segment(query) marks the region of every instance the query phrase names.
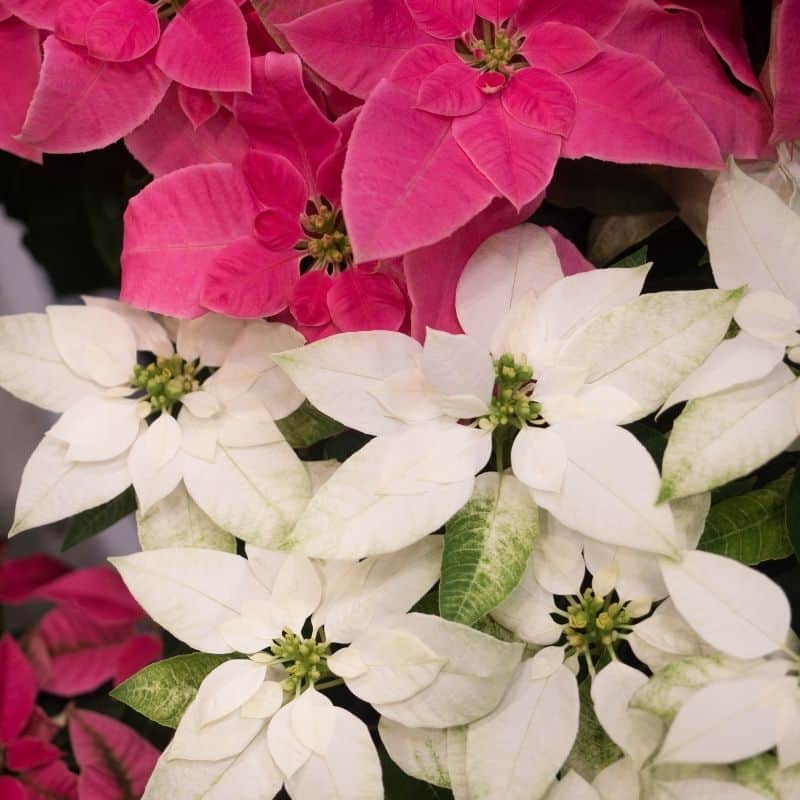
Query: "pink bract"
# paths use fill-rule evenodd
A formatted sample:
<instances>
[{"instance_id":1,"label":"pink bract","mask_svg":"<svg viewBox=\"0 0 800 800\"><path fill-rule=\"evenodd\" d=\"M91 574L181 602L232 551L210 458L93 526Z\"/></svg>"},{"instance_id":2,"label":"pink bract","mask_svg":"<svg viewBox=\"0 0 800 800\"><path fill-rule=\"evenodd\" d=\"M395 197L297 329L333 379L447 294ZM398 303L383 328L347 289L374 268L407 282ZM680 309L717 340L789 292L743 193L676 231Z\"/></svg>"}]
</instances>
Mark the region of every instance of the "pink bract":
<instances>
[{"instance_id":1,"label":"pink bract","mask_svg":"<svg viewBox=\"0 0 800 800\"><path fill-rule=\"evenodd\" d=\"M772 46L764 74L766 84L773 101L774 126L772 134L772 142L791 141L800 138L800 88L797 77L800 72L800 0L780 0L773 13L773 35Z\"/></svg>"},{"instance_id":2,"label":"pink bract","mask_svg":"<svg viewBox=\"0 0 800 800\"><path fill-rule=\"evenodd\" d=\"M127 800L127 798L140 797L159 756L158 750L127 726L109 717L91 711L77 710L71 713L69 719L69 729L71 744L80 770L78 789L81 800Z\"/></svg>"},{"instance_id":3,"label":"pink bract","mask_svg":"<svg viewBox=\"0 0 800 800\"><path fill-rule=\"evenodd\" d=\"M740 13L703 0L673 2L650 0L601 0L590 4L576 0L492 0L475 4L470 0L339 0L277 27L311 67L344 91L367 98L346 157L343 202L356 259L371 260L398 255L447 237L486 207L492 196L503 196L519 209L543 190L560 155L593 157L629 163L656 163L692 167L720 167L723 152L752 158L765 152L769 121L763 97L741 93L727 78L717 59L723 57L737 77L751 87L757 86L742 46ZM463 188L457 198L447 191L447 184Z\"/></svg>"},{"instance_id":4,"label":"pink bract","mask_svg":"<svg viewBox=\"0 0 800 800\"><path fill-rule=\"evenodd\" d=\"M123 299L133 304L179 316L195 316L208 310L243 318L274 316L288 309L297 326L311 340L339 330L401 329L408 313L400 273L384 263L353 264L341 209L341 170L355 114L348 114L335 124L325 117L306 90L300 60L295 56L270 53L253 61L253 96L237 96L235 116L249 137L250 150L239 168L225 165L200 165L175 172L155 182L131 202L127 213L123 266Z\"/></svg>"},{"instance_id":5,"label":"pink bract","mask_svg":"<svg viewBox=\"0 0 800 800\"><path fill-rule=\"evenodd\" d=\"M103 147L135 130L147 120L158 107L171 81L204 92L245 92L250 90L250 48L247 22L236 0L189 0L169 19L160 17L156 6L144 0L52 0L49 10L33 0L12 0L7 9L25 21L52 32L44 41L44 60L34 92L23 79L17 93L25 97L26 112L14 111L19 146L58 153L83 151ZM151 157L158 167L180 159ZM139 146L142 151L148 151L146 143ZM0 138L6 134L0 123ZM196 123L191 111L185 113Z\"/></svg>"},{"instance_id":6,"label":"pink bract","mask_svg":"<svg viewBox=\"0 0 800 800\"><path fill-rule=\"evenodd\" d=\"M39 147L18 141L15 137L21 129L38 81L41 64L41 51L39 31L19 19L10 16L0 22L0 51L4 55L0 61L0 91L4 100L0 108L0 148L33 161L42 162L42 153Z\"/></svg>"}]
</instances>

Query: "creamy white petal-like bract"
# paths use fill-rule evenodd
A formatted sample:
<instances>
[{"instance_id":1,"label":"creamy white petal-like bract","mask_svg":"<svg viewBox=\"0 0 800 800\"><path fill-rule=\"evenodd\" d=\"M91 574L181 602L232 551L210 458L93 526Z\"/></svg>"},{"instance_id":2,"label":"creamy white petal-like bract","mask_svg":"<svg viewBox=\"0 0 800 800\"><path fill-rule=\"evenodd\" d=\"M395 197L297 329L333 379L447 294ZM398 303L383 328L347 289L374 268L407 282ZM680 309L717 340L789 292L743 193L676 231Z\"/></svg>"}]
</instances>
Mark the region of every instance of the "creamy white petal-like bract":
<instances>
[{"instance_id":1,"label":"creamy white petal-like bract","mask_svg":"<svg viewBox=\"0 0 800 800\"><path fill-rule=\"evenodd\" d=\"M288 534L303 511L310 496L310 479L302 463L289 445L282 440L269 444L251 447L228 447L218 444L213 461L209 461L189 455L184 457L184 479L188 492L204 512L219 526L244 540L265 546L272 546Z\"/></svg>"},{"instance_id":2,"label":"creamy white petal-like bract","mask_svg":"<svg viewBox=\"0 0 800 800\"><path fill-rule=\"evenodd\" d=\"M414 727L428 727L443 728L466 724L488 713L497 706L522 655L522 645L503 642L473 629L426 614L410 613L398 618L391 629L415 636L425 645L447 661L431 684L405 700L398 702L372 703L378 712L402 724Z\"/></svg>"},{"instance_id":3,"label":"creamy white petal-like bract","mask_svg":"<svg viewBox=\"0 0 800 800\"><path fill-rule=\"evenodd\" d=\"M702 363L724 336L741 298L741 291L704 290L687 292L666 292L647 294L591 320L566 342L560 354L561 363L587 369L586 380L589 388L602 387L613 389L634 401L635 406L628 415L617 420L620 424L632 422L658 409L681 382ZM602 403L597 404L602 414Z\"/></svg>"},{"instance_id":4,"label":"creamy white petal-like bract","mask_svg":"<svg viewBox=\"0 0 800 800\"><path fill-rule=\"evenodd\" d=\"M385 717L381 717L378 727L379 735L391 758L404 772L433 785L445 788L451 788L451 778L448 766L448 730L444 729L407 727Z\"/></svg>"},{"instance_id":5,"label":"creamy white petal-like bract","mask_svg":"<svg viewBox=\"0 0 800 800\"><path fill-rule=\"evenodd\" d=\"M489 800L524 800L542 797L554 779L571 749L578 730L579 700L576 678L568 668L561 666L545 677L535 677L536 658L523 663L518 669L501 704L492 713L469 726L467 736L467 774L471 795Z\"/></svg>"},{"instance_id":6,"label":"creamy white petal-like bract","mask_svg":"<svg viewBox=\"0 0 800 800\"><path fill-rule=\"evenodd\" d=\"M592 681L591 692L593 707L599 721L606 732L627 756L640 766L645 762L660 745L664 730L661 720L656 716L640 709L628 707L637 690L647 683L647 677L644 672L618 661L614 661L602 669Z\"/></svg>"},{"instance_id":7,"label":"creamy white petal-like bract","mask_svg":"<svg viewBox=\"0 0 800 800\"><path fill-rule=\"evenodd\" d=\"M539 294L563 276L560 262L551 238L545 230L535 225L523 224L498 233L486 239L469 259L459 280L456 292L456 311L463 330L489 350L494 332L505 314L531 289Z\"/></svg>"},{"instance_id":8,"label":"creamy white petal-like bract","mask_svg":"<svg viewBox=\"0 0 800 800\"><path fill-rule=\"evenodd\" d=\"M106 387L114 387L128 383L136 363L136 337L127 322L115 313L99 307L79 306L48 306L47 313L56 347L66 364L78 375Z\"/></svg>"},{"instance_id":9,"label":"creamy white petal-like bract","mask_svg":"<svg viewBox=\"0 0 800 800\"><path fill-rule=\"evenodd\" d=\"M471 396L482 402L487 413L495 381L495 376L492 359L487 348L477 340L467 335L458 335L446 333L427 328L421 363L422 371L430 385L444 395L462 396Z\"/></svg>"},{"instance_id":10,"label":"creamy white petal-like bract","mask_svg":"<svg viewBox=\"0 0 800 800\"><path fill-rule=\"evenodd\" d=\"M158 502L162 500L176 488L183 478L183 458L181 452L182 433L179 425L175 418L167 414L161 414L133 444L128 457L128 464L133 485L136 492L140 514L145 515Z\"/></svg>"},{"instance_id":11,"label":"creamy white petal-like bract","mask_svg":"<svg viewBox=\"0 0 800 800\"><path fill-rule=\"evenodd\" d=\"M731 160L716 181L711 197L709 210L708 239L711 265L717 285L723 288L735 288L746 284L753 290L766 290L780 293L796 305L800 305L800 278L796 268L797 254L800 249L800 217L773 191L745 173Z\"/></svg>"},{"instance_id":12,"label":"creamy white petal-like bract","mask_svg":"<svg viewBox=\"0 0 800 800\"><path fill-rule=\"evenodd\" d=\"M659 496L661 500L679 498L709 490L747 474L786 449L799 434L795 414L795 377L788 365L780 364L761 380L690 402L674 423L662 464L663 484Z\"/></svg>"},{"instance_id":13,"label":"creamy white petal-like bract","mask_svg":"<svg viewBox=\"0 0 800 800\"><path fill-rule=\"evenodd\" d=\"M148 312L109 298L86 295L80 296L86 306L102 308L119 316L124 320L134 333L137 350L149 352L157 356L170 357L174 352L174 347L165 328Z\"/></svg>"},{"instance_id":14,"label":"creamy white petal-like bract","mask_svg":"<svg viewBox=\"0 0 800 800\"><path fill-rule=\"evenodd\" d=\"M418 366L423 350L416 341L404 334L385 331L370 331L335 335L303 347L274 355L276 361L313 405L323 412L346 425L370 434L377 435L400 430L404 424L388 415L371 391L380 388L381 382L395 373Z\"/></svg>"},{"instance_id":15,"label":"creamy white petal-like bract","mask_svg":"<svg viewBox=\"0 0 800 800\"><path fill-rule=\"evenodd\" d=\"M631 433L615 425L593 421L571 421L551 426L549 431L561 439L566 451L567 463L560 491L533 490L537 503L570 528L599 541L664 554L676 553L682 542L672 511L667 505L655 506L660 481L657 468L649 454Z\"/></svg>"},{"instance_id":16,"label":"creamy white petal-like bract","mask_svg":"<svg viewBox=\"0 0 800 800\"><path fill-rule=\"evenodd\" d=\"M182 482L166 497L157 503L144 515L138 512L136 517L139 541L143 550L173 547L194 547L236 552L236 541L233 536L219 527L199 507L188 494Z\"/></svg>"},{"instance_id":17,"label":"creamy white petal-like bract","mask_svg":"<svg viewBox=\"0 0 800 800\"><path fill-rule=\"evenodd\" d=\"M663 411L681 402L718 393L730 388L759 380L768 376L783 359L785 348L756 338L745 332L740 332L736 337L722 341L702 364L683 381L672 393L663 405Z\"/></svg>"},{"instance_id":18,"label":"creamy white petal-like bract","mask_svg":"<svg viewBox=\"0 0 800 800\"><path fill-rule=\"evenodd\" d=\"M700 551L686 551L677 559L662 558L661 564L662 574L676 608L687 622L705 641L726 654L743 659L764 656L783 647L789 634L791 612L788 600L781 589L765 575L732 559Z\"/></svg>"},{"instance_id":19,"label":"creamy white petal-like bract","mask_svg":"<svg viewBox=\"0 0 800 800\"><path fill-rule=\"evenodd\" d=\"M232 649L217 630L219 626L238 617L243 602L249 570L247 561L233 554L192 548L174 548L147 551L111 560L137 601L158 624L195 649L212 653L228 653Z\"/></svg>"},{"instance_id":20,"label":"creamy white petal-like bract","mask_svg":"<svg viewBox=\"0 0 800 800\"><path fill-rule=\"evenodd\" d=\"M14 522L9 535L13 536L23 531L53 522L103 504L123 492L132 483L127 463L127 453L123 453L115 458L98 462L78 462L67 459L68 444L46 434L29 459L24 469L16 502Z\"/></svg>"},{"instance_id":21,"label":"creamy white petal-like bract","mask_svg":"<svg viewBox=\"0 0 800 800\"><path fill-rule=\"evenodd\" d=\"M428 426L414 426L402 432L375 438L349 458L316 493L282 546L297 549L314 558L352 559L399 550L422 538L445 523L471 496L475 474L487 461L491 445L491 436L486 432L464 426L432 424Z\"/></svg>"},{"instance_id":22,"label":"creamy white petal-like bract","mask_svg":"<svg viewBox=\"0 0 800 800\"><path fill-rule=\"evenodd\" d=\"M20 399L54 412L65 412L83 399L103 392L103 387L93 381L81 376L67 365L56 347L49 319L45 314L31 314L0 316L0 386Z\"/></svg>"}]
</instances>

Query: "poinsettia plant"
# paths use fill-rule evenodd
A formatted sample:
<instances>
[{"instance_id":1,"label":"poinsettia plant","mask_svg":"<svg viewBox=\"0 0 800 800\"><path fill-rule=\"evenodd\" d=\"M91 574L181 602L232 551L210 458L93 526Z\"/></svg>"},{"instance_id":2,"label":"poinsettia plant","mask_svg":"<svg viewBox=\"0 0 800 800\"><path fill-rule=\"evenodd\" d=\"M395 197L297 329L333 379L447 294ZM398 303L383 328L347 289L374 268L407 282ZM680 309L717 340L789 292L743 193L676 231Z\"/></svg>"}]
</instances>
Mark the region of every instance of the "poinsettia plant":
<instances>
[{"instance_id":1,"label":"poinsettia plant","mask_svg":"<svg viewBox=\"0 0 800 800\"><path fill-rule=\"evenodd\" d=\"M465 800L795 800L800 790L800 649L796 635L800 570L800 112L795 81L800 4L653 0L0 0L0 139L11 179L0 184L7 210L29 224L28 244L62 286L81 291L38 311L0 316L0 388L54 415L22 472L9 536L70 520L65 551L128 517L141 547L82 570L44 554L0 560L0 795L17 800L271 800L395 800L420 796ZM72 253L90 254L91 270L63 269ZM62 196L52 192L56 173L70 177Z\"/></svg>"},{"instance_id":2,"label":"poinsettia plant","mask_svg":"<svg viewBox=\"0 0 800 800\"><path fill-rule=\"evenodd\" d=\"M110 682L119 683L162 655L161 639L119 579L107 566L75 570L58 560L43 554L25 558L4 560L0 566L0 599L7 617L11 607L37 600L55 604L18 640L7 632L0 639L0 747L3 753L0 792L10 800L93 800L140 795L158 758L158 750L134 730L113 717L82 707L89 695Z\"/></svg>"}]
</instances>

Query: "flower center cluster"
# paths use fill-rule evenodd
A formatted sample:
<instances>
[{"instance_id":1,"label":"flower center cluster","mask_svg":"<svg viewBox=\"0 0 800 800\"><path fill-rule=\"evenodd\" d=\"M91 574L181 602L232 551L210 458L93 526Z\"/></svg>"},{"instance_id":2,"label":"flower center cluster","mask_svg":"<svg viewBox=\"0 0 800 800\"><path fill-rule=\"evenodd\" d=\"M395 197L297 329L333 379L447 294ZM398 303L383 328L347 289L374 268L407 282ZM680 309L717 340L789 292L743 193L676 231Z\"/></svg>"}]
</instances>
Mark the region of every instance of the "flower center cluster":
<instances>
[{"instance_id":1,"label":"flower center cluster","mask_svg":"<svg viewBox=\"0 0 800 800\"><path fill-rule=\"evenodd\" d=\"M178 356L171 357L158 357L156 361L146 366L135 365L130 385L145 392L144 400L150 404L152 412L171 412L175 404L185 395L198 390L201 383L196 376L198 369L197 362L188 362Z\"/></svg>"},{"instance_id":2,"label":"flower center cluster","mask_svg":"<svg viewBox=\"0 0 800 800\"><path fill-rule=\"evenodd\" d=\"M504 86L506 79L515 69L528 64L519 52L523 37L518 34L513 34L501 26L496 27L489 22L483 21L483 28L481 38L471 32L457 43L457 50L462 59L470 66L485 73L480 88L487 93L497 92Z\"/></svg>"},{"instance_id":3,"label":"flower center cluster","mask_svg":"<svg viewBox=\"0 0 800 800\"><path fill-rule=\"evenodd\" d=\"M315 213L302 215L300 222L306 236L295 246L299 250L305 251L315 260L312 269L326 269L330 272L337 272L352 263L352 248L344 225L344 221L340 210L335 210L323 201Z\"/></svg>"},{"instance_id":4,"label":"flower center cluster","mask_svg":"<svg viewBox=\"0 0 800 800\"><path fill-rule=\"evenodd\" d=\"M490 412L477 422L483 430L494 430L499 427L510 427L521 429L538 419L541 409L541 405L531 399L534 385L532 368L527 364L524 355L518 362L512 354L506 353L494 362L494 369L496 378L494 394L490 404Z\"/></svg>"},{"instance_id":5,"label":"flower center cluster","mask_svg":"<svg viewBox=\"0 0 800 800\"><path fill-rule=\"evenodd\" d=\"M587 588L582 595L572 597L566 612L566 622L563 626L563 632L566 638L569 654L576 653L580 656L586 657L589 661L605 652L613 653L616 643L630 631L635 615L630 608L630 603L623 604L612 600L610 594L604 597L596 595L592 588Z\"/></svg>"},{"instance_id":6,"label":"flower center cluster","mask_svg":"<svg viewBox=\"0 0 800 800\"><path fill-rule=\"evenodd\" d=\"M312 687L324 677L330 674L327 665L327 659L330 655L330 643L316 638L303 638L286 629L282 637L275 640L270 649L276 660L284 664L288 676L283 683L283 690L289 693L298 694L308 688Z\"/></svg>"}]
</instances>

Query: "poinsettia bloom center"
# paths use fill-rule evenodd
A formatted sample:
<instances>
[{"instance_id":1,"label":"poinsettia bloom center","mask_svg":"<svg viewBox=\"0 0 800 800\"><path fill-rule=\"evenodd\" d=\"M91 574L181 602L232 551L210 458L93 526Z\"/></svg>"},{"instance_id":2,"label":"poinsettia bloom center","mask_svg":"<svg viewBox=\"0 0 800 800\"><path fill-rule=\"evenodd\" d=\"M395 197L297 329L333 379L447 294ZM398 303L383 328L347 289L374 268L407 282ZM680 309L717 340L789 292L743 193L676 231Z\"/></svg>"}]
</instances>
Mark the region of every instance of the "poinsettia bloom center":
<instances>
[{"instance_id":1,"label":"poinsettia bloom center","mask_svg":"<svg viewBox=\"0 0 800 800\"><path fill-rule=\"evenodd\" d=\"M330 653L330 644L322 638L304 638L286 629L283 636L275 640L270 649L275 662L281 663L286 669L287 676L282 685L285 692L292 694L299 694L307 688L313 687L324 677L331 674L326 663Z\"/></svg>"},{"instance_id":2,"label":"poinsettia bloom center","mask_svg":"<svg viewBox=\"0 0 800 800\"><path fill-rule=\"evenodd\" d=\"M174 406L184 395L197 391L201 385L197 377L198 367L196 362L187 362L179 356L167 357L159 357L147 366L135 365L130 385L135 389L143 390L145 395L143 401L148 402L153 413L162 412L171 413Z\"/></svg>"},{"instance_id":3,"label":"poinsettia bloom center","mask_svg":"<svg viewBox=\"0 0 800 800\"><path fill-rule=\"evenodd\" d=\"M481 20L482 34L480 38L470 31L456 45L457 52L468 65L484 73L479 82L479 86L484 92L492 93L500 90L505 83L505 78L518 68L528 64L519 51L524 38L521 34L509 32L506 28Z\"/></svg>"},{"instance_id":4,"label":"poinsettia bloom center","mask_svg":"<svg viewBox=\"0 0 800 800\"><path fill-rule=\"evenodd\" d=\"M478 425L485 430L494 430L499 427L504 428L510 427L520 429L529 424L536 424L540 417L541 405L532 399L535 382L533 378L533 371L524 358L516 359L512 354L506 353L494 362L495 386L487 415L479 419Z\"/></svg>"},{"instance_id":5,"label":"poinsettia bloom center","mask_svg":"<svg viewBox=\"0 0 800 800\"><path fill-rule=\"evenodd\" d=\"M565 613L558 613L567 620L562 628L566 641L568 656L576 654L585 658L589 662L606 654L615 659L615 647L632 629L634 620L649 612L649 602L643 609L640 600L623 603L613 600L614 593L610 592L604 596L599 594L589 587L580 595L572 597Z\"/></svg>"},{"instance_id":6,"label":"poinsettia bloom center","mask_svg":"<svg viewBox=\"0 0 800 800\"><path fill-rule=\"evenodd\" d=\"M314 213L302 215L300 222L306 237L300 240L296 246L298 250L305 251L315 260L312 269L326 269L331 275L352 264L352 250L341 212L328 205L325 200L321 200L319 206Z\"/></svg>"}]
</instances>

